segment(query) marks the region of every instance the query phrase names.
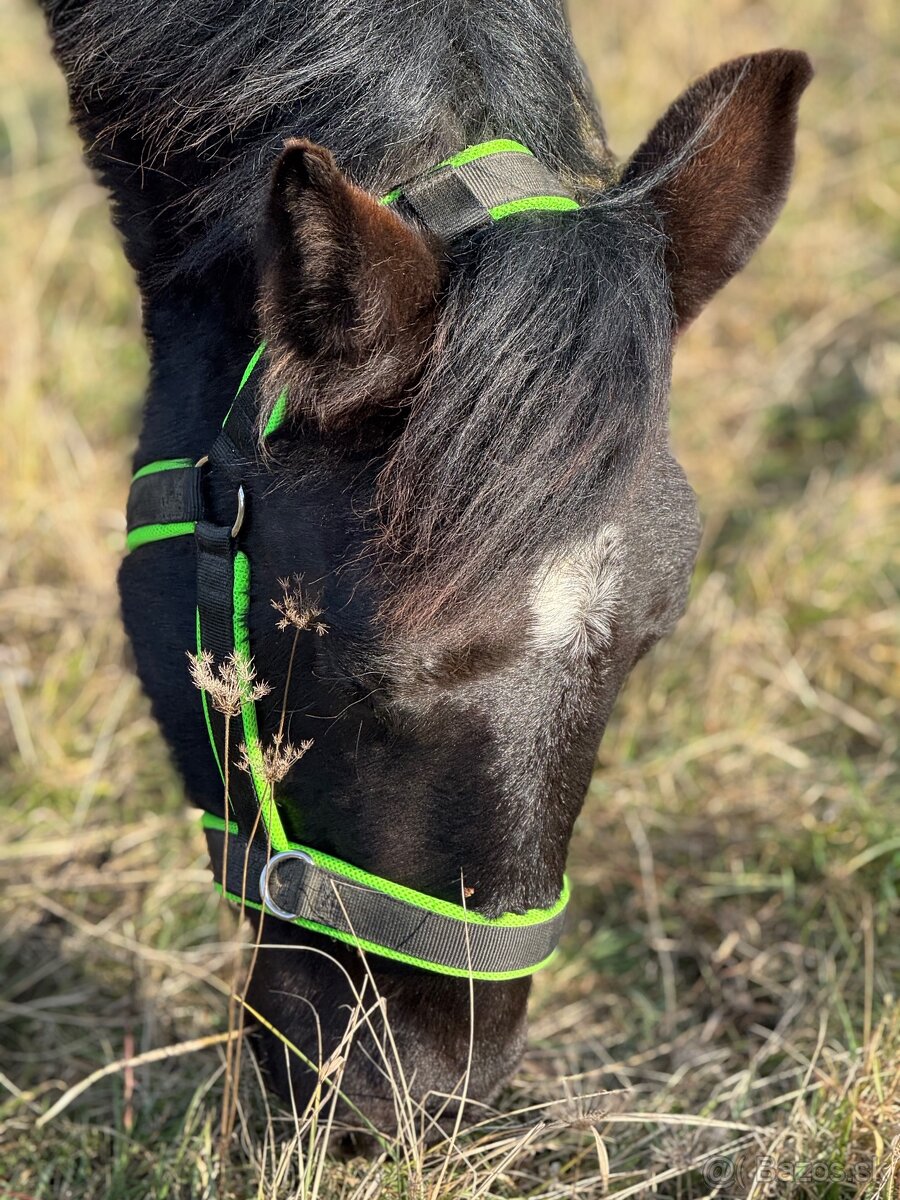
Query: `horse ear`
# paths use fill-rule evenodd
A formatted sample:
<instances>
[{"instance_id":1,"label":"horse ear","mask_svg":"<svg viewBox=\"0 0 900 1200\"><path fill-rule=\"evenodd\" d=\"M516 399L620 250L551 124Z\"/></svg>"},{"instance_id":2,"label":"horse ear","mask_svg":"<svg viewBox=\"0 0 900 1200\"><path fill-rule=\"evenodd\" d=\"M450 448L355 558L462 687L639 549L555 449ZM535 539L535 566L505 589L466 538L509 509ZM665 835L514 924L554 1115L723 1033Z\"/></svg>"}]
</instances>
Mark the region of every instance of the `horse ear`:
<instances>
[{"instance_id":1,"label":"horse ear","mask_svg":"<svg viewBox=\"0 0 900 1200\"><path fill-rule=\"evenodd\" d=\"M435 304L442 273L439 258L422 236L385 206L353 184L342 174L328 150L304 140L287 142L274 171L263 240L260 311L274 382L287 391L290 407L315 415L323 424L336 425L350 421L368 407L396 401L421 368L434 324Z\"/></svg>"},{"instance_id":2,"label":"horse ear","mask_svg":"<svg viewBox=\"0 0 900 1200\"><path fill-rule=\"evenodd\" d=\"M813 74L809 58L801 52L776 50L743 57L721 65L692 85L666 112L626 167L622 182L645 186L661 214L668 237L667 264L672 289L677 329L685 328L720 287L741 270L771 228L784 203L793 167L797 105Z\"/></svg>"}]
</instances>

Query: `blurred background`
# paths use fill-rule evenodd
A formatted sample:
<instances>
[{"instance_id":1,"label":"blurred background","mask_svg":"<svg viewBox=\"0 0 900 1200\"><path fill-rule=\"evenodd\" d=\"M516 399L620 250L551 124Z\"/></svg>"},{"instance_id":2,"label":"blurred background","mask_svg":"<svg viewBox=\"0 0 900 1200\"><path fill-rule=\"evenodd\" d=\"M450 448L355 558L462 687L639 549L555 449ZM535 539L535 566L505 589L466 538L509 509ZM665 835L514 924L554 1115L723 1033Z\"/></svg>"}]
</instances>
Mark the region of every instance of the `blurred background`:
<instances>
[{"instance_id":1,"label":"blurred background","mask_svg":"<svg viewBox=\"0 0 900 1200\"><path fill-rule=\"evenodd\" d=\"M130 668L117 613L115 572L124 547L123 513L145 369L136 292L108 220L105 198L87 176L37 12L21 0L0 0L0 719L0 1197L525 1196L888 1196L900 1153L900 933L898 544L900 497L900 146L897 9L886 0L643 0L574 0L571 13L616 152L624 158L689 80L733 55L779 45L808 50L818 74L802 102L795 183L785 212L760 254L690 330L677 354L672 400L674 445L700 500L706 531L690 607L676 634L639 667L616 708L572 847L576 910L559 964L536 980L531 1046L494 1126L447 1154L376 1164L328 1162L313 1180L303 1155L280 1148L254 1072L247 1070L236 1143L227 1174L212 1137L222 1085L222 1046L201 1042L222 1030L234 923L209 889L201 840ZM157 1063L113 1068L38 1129L36 1119L90 1072L166 1045L180 1047Z\"/></svg>"}]
</instances>

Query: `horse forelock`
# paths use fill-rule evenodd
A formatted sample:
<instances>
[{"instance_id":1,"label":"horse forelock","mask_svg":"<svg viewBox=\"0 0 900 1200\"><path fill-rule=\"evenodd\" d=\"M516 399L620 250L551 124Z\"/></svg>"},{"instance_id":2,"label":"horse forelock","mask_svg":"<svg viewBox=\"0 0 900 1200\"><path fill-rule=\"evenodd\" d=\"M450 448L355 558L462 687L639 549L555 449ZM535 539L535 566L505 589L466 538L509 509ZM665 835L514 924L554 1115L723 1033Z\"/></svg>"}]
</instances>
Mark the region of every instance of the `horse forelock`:
<instances>
[{"instance_id":1,"label":"horse forelock","mask_svg":"<svg viewBox=\"0 0 900 1200\"><path fill-rule=\"evenodd\" d=\"M431 357L414 396L409 419L386 459L375 500L381 555L391 562L394 585L385 606L388 617L413 627L518 605L525 581L574 541L588 537L613 517L618 499L629 487L647 443L664 428L672 344L670 299L663 264L664 241L652 218L636 213L610 192L575 213L500 223L481 234L454 267L440 313Z\"/></svg>"}]
</instances>

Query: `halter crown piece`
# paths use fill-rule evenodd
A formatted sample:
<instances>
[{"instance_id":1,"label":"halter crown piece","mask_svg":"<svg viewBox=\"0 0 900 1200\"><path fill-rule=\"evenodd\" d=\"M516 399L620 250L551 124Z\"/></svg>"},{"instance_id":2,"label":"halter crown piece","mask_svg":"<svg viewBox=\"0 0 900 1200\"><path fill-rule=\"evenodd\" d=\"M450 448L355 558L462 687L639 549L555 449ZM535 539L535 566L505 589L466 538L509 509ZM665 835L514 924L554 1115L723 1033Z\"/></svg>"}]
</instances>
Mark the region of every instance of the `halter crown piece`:
<instances>
[{"instance_id":1,"label":"halter crown piece","mask_svg":"<svg viewBox=\"0 0 900 1200\"><path fill-rule=\"evenodd\" d=\"M226 719L200 694L212 751L224 785L226 756L243 740L249 761L249 774L229 761L226 817L207 812L202 818L216 887L228 900L331 937L365 951L440 974L500 981L530 974L549 962L561 934L569 892L568 880L551 907L492 918L387 880L288 838L272 784L266 780L255 705L247 683L239 717L241 729L226 740ZM260 469L255 397L248 383L266 348L264 342L250 360L219 434L206 456L155 461L142 466L133 476L127 508L127 548L131 552L149 544L193 535L197 558L196 650L210 652L218 665L232 654L249 665L251 658L249 625L251 564L239 541L246 508L241 478L250 465ZM524 212L576 210L579 206L557 179L519 142L497 140L468 148L386 195L381 202L448 241L480 226ZM205 498L205 472L219 472L234 488L235 514L228 525L212 521ZM276 434L285 419L286 396L281 394L264 431L264 440Z\"/></svg>"},{"instance_id":2,"label":"halter crown piece","mask_svg":"<svg viewBox=\"0 0 900 1200\"><path fill-rule=\"evenodd\" d=\"M403 216L412 216L445 241L450 241L479 226L523 212L576 210L580 207L566 187L521 143L507 139L498 139L469 147L389 193L381 200Z\"/></svg>"}]
</instances>

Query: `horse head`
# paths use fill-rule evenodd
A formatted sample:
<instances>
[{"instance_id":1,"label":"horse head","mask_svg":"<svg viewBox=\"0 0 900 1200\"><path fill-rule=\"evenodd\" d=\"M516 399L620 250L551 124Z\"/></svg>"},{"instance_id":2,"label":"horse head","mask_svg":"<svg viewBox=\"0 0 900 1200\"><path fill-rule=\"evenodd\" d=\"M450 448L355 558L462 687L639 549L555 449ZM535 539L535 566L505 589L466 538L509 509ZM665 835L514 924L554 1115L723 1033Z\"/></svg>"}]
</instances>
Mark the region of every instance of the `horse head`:
<instances>
[{"instance_id":1,"label":"horse head","mask_svg":"<svg viewBox=\"0 0 900 1200\"><path fill-rule=\"evenodd\" d=\"M165 141L162 119L129 122L120 78L92 90L90 76L123 56L80 53L92 19L51 4L51 22L85 138L95 148L114 135L117 155L101 162L145 293L154 367L138 462L144 482L168 452L186 481L177 504L203 503L193 538L139 536L120 573L123 613L144 683L193 801L208 812L213 860L226 892L256 897L247 910L258 941L246 998L274 1084L298 1105L318 1087L336 1087L349 1120L392 1129L399 1092L435 1121L456 1112L461 1094L488 1101L514 1068L523 1048L531 960L500 949L500 933L560 909L568 845L614 700L633 666L682 614L700 538L696 501L668 443L670 363L678 336L759 246L783 205L792 167L797 102L811 75L805 55L779 50L728 62L686 90L621 171L611 162L582 84L558 85L581 100L519 120L483 63L485 102L422 85L417 139L379 130L377 74L358 110L339 112L337 87L328 104L272 95L277 63L245 89L253 134L228 186L207 179L215 130L179 128L180 148L145 186L143 165ZM227 410L254 324L266 345L238 396L244 438L195 468ZM229 249L242 179L266 180L251 261ZM234 836L256 864L234 883L224 859L235 808L262 815L262 851L239 818ZM289 901L270 895L269 856L290 846L302 878ZM430 913L451 921L471 913L464 946L454 925L444 948L413 954ZM460 176L481 158L480 188L511 187L510 198L473 213ZM221 650L243 646L237 698L222 698L228 656L202 654L215 629ZM314 879L335 886L332 917L297 921ZM226 246L215 270L199 269L189 235L203 218L205 246ZM184 72L169 88L187 115L209 104ZM578 72L566 29L539 69ZM224 34L217 45L236 129L242 120ZM386 897L423 918L390 932ZM476 936L485 938L485 969L466 971L461 947L473 953ZM280 128L276 162L261 174L258 149ZM160 286L157 267L180 253L189 266ZM345 908L352 900L376 932L359 938ZM164 253L153 242L193 202ZM570 152L541 154L556 132L569 138ZM133 54L138 77L163 54ZM114 122L95 115L102 102L116 106ZM189 649L205 703L190 680ZM210 217L217 195L232 207ZM215 616L228 578L224 621ZM508 155L491 177L487 159ZM152 209L143 187L161 189ZM409 146L407 174L395 165ZM142 170L122 171L130 153Z\"/></svg>"}]
</instances>

